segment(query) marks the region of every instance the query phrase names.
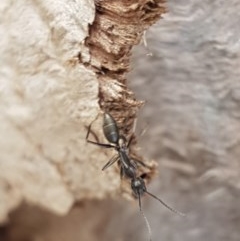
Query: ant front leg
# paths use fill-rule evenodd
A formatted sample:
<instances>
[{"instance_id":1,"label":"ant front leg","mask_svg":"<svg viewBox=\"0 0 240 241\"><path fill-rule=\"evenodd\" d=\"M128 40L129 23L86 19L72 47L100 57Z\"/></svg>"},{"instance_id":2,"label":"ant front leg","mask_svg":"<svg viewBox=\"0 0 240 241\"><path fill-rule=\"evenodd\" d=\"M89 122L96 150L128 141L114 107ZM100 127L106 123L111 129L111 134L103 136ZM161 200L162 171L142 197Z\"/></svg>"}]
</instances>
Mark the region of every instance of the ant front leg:
<instances>
[{"instance_id":1,"label":"ant front leg","mask_svg":"<svg viewBox=\"0 0 240 241\"><path fill-rule=\"evenodd\" d=\"M134 138L134 133L132 133L127 144L127 148L129 148Z\"/></svg>"},{"instance_id":2,"label":"ant front leg","mask_svg":"<svg viewBox=\"0 0 240 241\"><path fill-rule=\"evenodd\" d=\"M131 156L131 159L133 163L134 166L135 164L136 168L138 167L136 165L145 167L146 168L150 169L151 167L143 162ZM127 148L129 148L135 136L134 137L134 132L130 137L128 142L127 144Z\"/></svg>"}]
</instances>

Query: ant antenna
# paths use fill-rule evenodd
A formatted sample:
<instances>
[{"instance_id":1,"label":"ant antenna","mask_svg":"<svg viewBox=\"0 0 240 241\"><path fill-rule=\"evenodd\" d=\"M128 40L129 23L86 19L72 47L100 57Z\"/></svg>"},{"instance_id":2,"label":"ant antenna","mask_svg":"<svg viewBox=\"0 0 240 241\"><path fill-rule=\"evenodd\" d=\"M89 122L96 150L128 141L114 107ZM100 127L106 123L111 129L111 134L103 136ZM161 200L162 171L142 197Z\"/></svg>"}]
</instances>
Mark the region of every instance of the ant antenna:
<instances>
[{"instance_id":1,"label":"ant antenna","mask_svg":"<svg viewBox=\"0 0 240 241\"><path fill-rule=\"evenodd\" d=\"M165 202L156 196L146 190L143 191L152 197L160 202L161 204L174 213L175 213L180 216L186 216L186 214L180 212L166 204Z\"/></svg>"},{"instance_id":2,"label":"ant antenna","mask_svg":"<svg viewBox=\"0 0 240 241\"><path fill-rule=\"evenodd\" d=\"M149 222L142 209L141 200L141 196L139 192L138 191L139 206L140 211L143 217L148 230L149 236L149 241L152 241L152 233L151 228Z\"/></svg>"},{"instance_id":3,"label":"ant antenna","mask_svg":"<svg viewBox=\"0 0 240 241\"><path fill-rule=\"evenodd\" d=\"M138 197L142 195L143 193L147 193L147 194L160 202L161 204L174 213L179 215L180 216L186 216L186 215L180 212L166 204L165 202L156 196L151 193L147 191L144 180L140 177L137 178L133 179L132 178L131 185L132 189L134 194ZM139 199L139 201L139 204L141 210L140 201Z\"/></svg>"}]
</instances>

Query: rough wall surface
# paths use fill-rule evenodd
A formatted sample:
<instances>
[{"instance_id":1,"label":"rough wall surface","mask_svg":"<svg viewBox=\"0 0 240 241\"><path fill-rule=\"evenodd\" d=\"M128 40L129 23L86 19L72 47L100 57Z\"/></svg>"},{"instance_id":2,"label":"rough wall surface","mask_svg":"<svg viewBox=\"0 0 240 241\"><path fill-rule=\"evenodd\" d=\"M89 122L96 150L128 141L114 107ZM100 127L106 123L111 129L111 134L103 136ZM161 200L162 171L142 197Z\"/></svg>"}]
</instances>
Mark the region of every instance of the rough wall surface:
<instances>
[{"instance_id":1,"label":"rough wall surface","mask_svg":"<svg viewBox=\"0 0 240 241\"><path fill-rule=\"evenodd\" d=\"M221 0L168 0L169 13L147 33L148 50L143 46L137 49L134 58L134 74L129 77L132 88L138 93L139 98L148 100L142 115L142 122L148 122L149 127L142 139L141 146L144 154L159 160L159 166L160 176L150 190L164 199L170 204L187 213L187 218L183 219L173 215L153 200L144 199L144 209L153 229L153 240L170 241L200 241L204 240L215 241L239 241L239 166L238 153L239 123L238 119L239 113L238 103L239 41L240 4L238 0L225 1ZM109 201L101 202L89 202L80 207L76 207L68 216L61 218L41 213L24 208L11 216L12 223L11 230L1 232L12 241L27 240L36 240L59 241L59 237L65 240L82 240L86 241L105 240L114 240L118 241L129 240L146 240L147 232L143 221L139 216L137 204L134 206L122 200L118 202ZM36 214L36 220L29 222L24 226L25 218L22 213L26 216ZM38 219L39 215L46 215L47 225ZM34 230L29 239L29 229ZM149 51L154 55L148 58ZM20 236L25 229L26 235Z\"/></svg>"},{"instance_id":2,"label":"rough wall surface","mask_svg":"<svg viewBox=\"0 0 240 241\"><path fill-rule=\"evenodd\" d=\"M137 49L135 57L135 72L137 81L133 82L134 88L140 92L140 96L148 102L144 116L149 122L150 127L147 135L151 135L152 143L158 143L158 148L153 145L149 145L148 150L151 155L160 158L162 164L178 169L176 162L184 162L186 168L179 166L179 170L188 175L202 175L206 178L212 178L240 189L239 149L240 145L240 126L239 95L240 91L239 78L240 71L239 66L240 35L238 29L238 23L240 16L236 13L240 5L237 1L201 1L169 1L169 13L165 15L163 20L150 31L148 35L149 48L153 55L148 59L144 57L144 49ZM148 87L143 90L142 86Z\"/></svg>"},{"instance_id":3,"label":"rough wall surface","mask_svg":"<svg viewBox=\"0 0 240 241\"><path fill-rule=\"evenodd\" d=\"M98 82L94 73L78 63L78 55L80 51L82 56L86 60L90 59L89 50L84 46L84 41L88 34L88 25L93 22L95 14L94 2L89 1L33 1L23 0L19 1L1 1L0 6L1 23L0 28L1 35L0 46L0 113L0 156L0 222L6 219L8 212L23 201L40 206L59 214L65 214L70 208L74 201L83 198L102 197L120 185L118 179L105 189L98 180L102 173L98 171L104 164L104 159L109 157L103 153L96 155L92 147L86 147L85 137L86 133L85 125L90 123L99 111L98 100ZM112 174L106 172L102 180L108 183ZM87 162L86 157L93 159L97 157L103 161Z\"/></svg>"},{"instance_id":4,"label":"rough wall surface","mask_svg":"<svg viewBox=\"0 0 240 241\"><path fill-rule=\"evenodd\" d=\"M116 1L113 7L109 1L38 1L22 0L20 1L2 1L0 5L1 23L0 27L1 37L0 45L1 49L0 69L1 77L0 108L1 112L0 133L0 195L0 223L7 221L9 212L23 203L47 210L55 214L66 214L77 201L114 196L120 191L120 182L119 171L117 167L110 168L104 173L100 171L102 167L110 157L112 153L87 144L85 138L87 132L86 128L100 112L99 101L102 107L108 101L105 109L112 110L115 102L115 107L122 126L126 126L123 132L129 135L138 107L143 103L136 100L133 93L127 89L123 79L128 69L131 46L139 42L144 30L159 18L163 12L162 0L149 4L150 0L134 1ZM99 117L93 125L93 136L99 136L99 140L103 142ZM113 75L101 72L112 71L104 65L112 61L112 65L126 66ZM114 35L114 48L108 48L106 34L110 37ZM108 55L117 55L117 63L115 58L108 60L100 57L105 53L107 48ZM97 56L93 54L96 46L102 50ZM111 23L111 29L105 28L108 19ZM101 60L95 65L97 57ZM123 43L117 39L126 39ZM98 10L96 15L95 2ZM118 59L120 53L123 59ZM124 19L129 20L121 24ZM130 193L130 185L127 192Z\"/></svg>"}]
</instances>

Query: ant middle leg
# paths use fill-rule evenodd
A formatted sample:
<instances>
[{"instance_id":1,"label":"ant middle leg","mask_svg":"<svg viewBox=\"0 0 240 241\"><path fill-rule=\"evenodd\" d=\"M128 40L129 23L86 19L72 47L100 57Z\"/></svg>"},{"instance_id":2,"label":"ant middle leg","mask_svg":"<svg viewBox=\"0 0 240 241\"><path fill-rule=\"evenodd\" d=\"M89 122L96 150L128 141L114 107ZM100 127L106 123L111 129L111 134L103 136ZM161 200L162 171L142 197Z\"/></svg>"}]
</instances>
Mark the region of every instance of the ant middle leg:
<instances>
[{"instance_id":1,"label":"ant middle leg","mask_svg":"<svg viewBox=\"0 0 240 241\"><path fill-rule=\"evenodd\" d=\"M144 162L132 157L131 156L131 160L132 160L139 166L141 166L145 168L151 169L151 166L148 165L144 163Z\"/></svg>"},{"instance_id":2,"label":"ant middle leg","mask_svg":"<svg viewBox=\"0 0 240 241\"><path fill-rule=\"evenodd\" d=\"M120 158L119 155L116 155L114 156L106 163L102 169L102 171L103 171L108 168L108 167L112 165L116 162L119 161Z\"/></svg>"}]
</instances>

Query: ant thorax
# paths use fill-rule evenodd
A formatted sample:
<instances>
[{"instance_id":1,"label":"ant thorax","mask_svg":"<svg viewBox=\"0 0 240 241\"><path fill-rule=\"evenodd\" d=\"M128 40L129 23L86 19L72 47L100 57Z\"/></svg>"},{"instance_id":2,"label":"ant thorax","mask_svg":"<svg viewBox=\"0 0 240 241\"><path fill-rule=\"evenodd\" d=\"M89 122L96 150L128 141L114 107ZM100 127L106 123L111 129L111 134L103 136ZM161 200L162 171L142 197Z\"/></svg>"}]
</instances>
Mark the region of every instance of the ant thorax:
<instances>
[{"instance_id":1,"label":"ant thorax","mask_svg":"<svg viewBox=\"0 0 240 241\"><path fill-rule=\"evenodd\" d=\"M120 149L126 153L128 156L129 152L126 142L126 140L122 135L119 139L119 145Z\"/></svg>"}]
</instances>

